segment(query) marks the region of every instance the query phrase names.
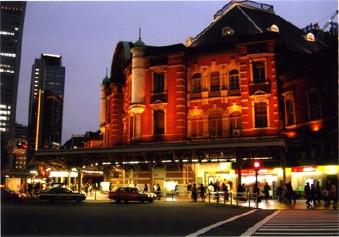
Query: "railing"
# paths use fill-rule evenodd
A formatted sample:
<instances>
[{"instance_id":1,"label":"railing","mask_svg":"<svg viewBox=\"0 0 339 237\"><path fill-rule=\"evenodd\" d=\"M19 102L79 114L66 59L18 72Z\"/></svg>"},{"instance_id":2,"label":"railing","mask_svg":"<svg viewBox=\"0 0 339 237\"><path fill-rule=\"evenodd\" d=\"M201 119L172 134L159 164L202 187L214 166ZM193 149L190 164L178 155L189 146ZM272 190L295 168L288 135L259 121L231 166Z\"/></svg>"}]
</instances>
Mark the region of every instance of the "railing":
<instances>
[{"instance_id":1,"label":"railing","mask_svg":"<svg viewBox=\"0 0 339 237\"><path fill-rule=\"evenodd\" d=\"M225 192L221 191L213 191L207 193L208 203L211 203L211 201L215 200L218 206L220 202L223 202L224 204L229 203L229 205L233 205L234 202L236 206L239 206L239 202L248 202L248 206L251 207L251 202L255 202L256 206L257 209L260 201L261 201L261 197L258 194L246 192L232 192L232 191L225 194Z\"/></svg>"}]
</instances>

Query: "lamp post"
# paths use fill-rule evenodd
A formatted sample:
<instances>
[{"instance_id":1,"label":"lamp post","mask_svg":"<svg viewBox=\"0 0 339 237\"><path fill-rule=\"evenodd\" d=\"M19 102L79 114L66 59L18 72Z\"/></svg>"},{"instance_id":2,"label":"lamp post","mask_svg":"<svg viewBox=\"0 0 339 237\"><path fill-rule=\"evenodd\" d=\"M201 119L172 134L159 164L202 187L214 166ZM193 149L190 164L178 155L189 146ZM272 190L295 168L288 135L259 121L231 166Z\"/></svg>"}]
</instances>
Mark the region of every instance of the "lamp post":
<instances>
[{"instance_id":1,"label":"lamp post","mask_svg":"<svg viewBox=\"0 0 339 237\"><path fill-rule=\"evenodd\" d=\"M258 172L260 168L260 163L257 161L254 162L255 178L255 186L256 202L256 208L258 208L258 197L259 193L258 186Z\"/></svg>"}]
</instances>

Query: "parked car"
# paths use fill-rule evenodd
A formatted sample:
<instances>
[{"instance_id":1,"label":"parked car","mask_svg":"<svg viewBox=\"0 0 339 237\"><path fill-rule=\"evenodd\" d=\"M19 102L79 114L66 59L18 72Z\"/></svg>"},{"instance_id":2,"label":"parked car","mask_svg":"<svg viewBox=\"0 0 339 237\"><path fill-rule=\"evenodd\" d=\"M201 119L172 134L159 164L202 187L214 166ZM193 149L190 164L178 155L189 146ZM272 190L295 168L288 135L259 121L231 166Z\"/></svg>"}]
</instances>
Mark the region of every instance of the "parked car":
<instances>
[{"instance_id":1,"label":"parked car","mask_svg":"<svg viewBox=\"0 0 339 237\"><path fill-rule=\"evenodd\" d=\"M1 187L1 201L6 202L20 202L26 199L26 194L22 193L17 193L13 191L8 188Z\"/></svg>"},{"instance_id":2,"label":"parked car","mask_svg":"<svg viewBox=\"0 0 339 237\"><path fill-rule=\"evenodd\" d=\"M86 197L84 194L76 192L74 192L71 190L67 188L59 187L54 187L45 191L41 191L39 195L38 194L38 198L42 200L46 200L51 202L58 201L73 201L80 202L86 199Z\"/></svg>"},{"instance_id":3,"label":"parked car","mask_svg":"<svg viewBox=\"0 0 339 237\"><path fill-rule=\"evenodd\" d=\"M119 187L117 190L109 192L109 198L116 201L116 202L125 201L125 202L132 201L138 201L143 202L147 201L151 203L152 202L156 199L156 194L151 192L145 192L139 188L137 187Z\"/></svg>"}]
</instances>

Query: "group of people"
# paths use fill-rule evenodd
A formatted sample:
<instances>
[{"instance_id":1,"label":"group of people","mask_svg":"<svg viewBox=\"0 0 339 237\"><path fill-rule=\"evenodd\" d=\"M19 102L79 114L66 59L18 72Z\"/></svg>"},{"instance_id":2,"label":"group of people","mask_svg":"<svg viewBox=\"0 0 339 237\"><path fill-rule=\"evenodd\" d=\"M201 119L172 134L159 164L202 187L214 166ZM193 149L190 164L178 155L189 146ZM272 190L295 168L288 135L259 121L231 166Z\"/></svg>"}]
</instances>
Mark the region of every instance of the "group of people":
<instances>
[{"instance_id":1,"label":"group of people","mask_svg":"<svg viewBox=\"0 0 339 237\"><path fill-rule=\"evenodd\" d=\"M320 184L318 180L316 184L311 184L311 185L307 182L304 188L304 194L306 201L306 207L309 208L315 207L320 205L321 200L324 200L324 204L330 206L332 200L333 202L333 208L337 208L336 207L338 200L337 185L333 182L327 182L325 186L321 189Z\"/></svg>"},{"instance_id":2,"label":"group of people","mask_svg":"<svg viewBox=\"0 0 339 237\"><path fill-rule=\"evenodd\" d=\"M202 184L200 184L198 188L196 184L193 184L193 186L189 185L188 186L188 191L191 191L192 200L193 202L197 202L198 196L199 193L200 195L201 201L204 202L205 202L206 196L206 191L208 191L208 194L211 195L212 193L214 194L216 199L219 199L221 192L225 200L228 200L229 198L229 191L228 186L224 183L220 184L220 182L218 181L214 183L211 181L208 186L206 190L206 187Z\"/></svg>"}]
</instances>

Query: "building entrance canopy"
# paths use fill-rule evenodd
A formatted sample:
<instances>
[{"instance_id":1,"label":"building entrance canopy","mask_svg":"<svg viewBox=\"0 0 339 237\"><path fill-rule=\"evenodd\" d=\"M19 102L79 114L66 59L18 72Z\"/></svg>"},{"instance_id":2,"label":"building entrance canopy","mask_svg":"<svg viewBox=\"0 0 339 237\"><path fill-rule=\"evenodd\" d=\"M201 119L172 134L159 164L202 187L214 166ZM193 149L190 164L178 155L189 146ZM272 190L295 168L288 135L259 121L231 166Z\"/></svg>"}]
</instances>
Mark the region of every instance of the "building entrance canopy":
<instances>
[{"instance_id":1,"label":"building entrance canopy","mask_svg":"<svg viewBox=\"0 0 339 237\"><path fill-rule=\"evenodd\" d=\"M86 149L48 151L40 150L35 153L31 163L52 166L57 166L65 168L70 168L86 166L97 164L109 164L122 166L132 164L191 163L218 162L230 161L235 162L244 161L254 159L265 159L280 162L281 154L285 152L286 144L285 140L277 137L264 138L235 138L224 140L212 140L196 142L175 143L139 144L129 145L110 148Z\"/></svg>"}]
</instances>

